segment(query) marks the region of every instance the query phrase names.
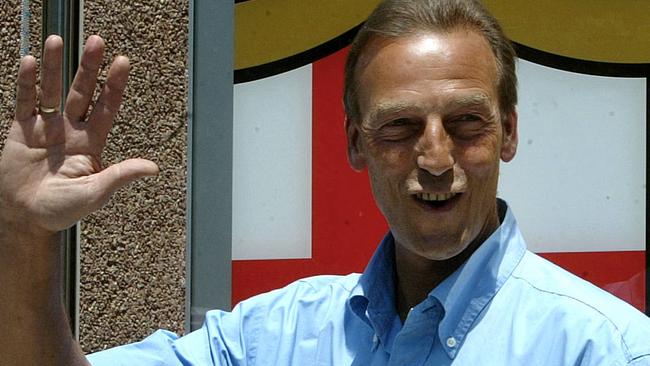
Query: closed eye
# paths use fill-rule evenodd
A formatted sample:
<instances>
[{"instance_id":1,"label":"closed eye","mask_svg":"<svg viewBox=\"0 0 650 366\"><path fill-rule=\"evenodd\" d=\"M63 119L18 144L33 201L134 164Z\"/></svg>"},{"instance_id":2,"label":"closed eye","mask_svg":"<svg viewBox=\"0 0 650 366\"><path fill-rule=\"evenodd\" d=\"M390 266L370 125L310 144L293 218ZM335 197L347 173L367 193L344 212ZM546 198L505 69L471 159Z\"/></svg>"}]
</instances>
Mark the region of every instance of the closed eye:
<instances>
[{"instance_id":1,"label":"closed eye","mask_svg":"<svg viewBox=\"0 0 650 366\"><path fill-rule=\"evenodd\" d=\"M407 118L400 118L392 120L384 125L384 126L389 127L396 127L408 125L412 125L414 122Z\"/></svg>"},{"instance_id":2,"label":"closed eye","mask_svg":"<svg viewBox=\"0 0 650 366\"><path fill-rule=\"evenodd\" d=\"M453 119L454 122L467 122L478 121L482 120L482 117L480 115L474 114L463 114L465 115L461 115Z\"/></svg>"},{"instance_id":3,"label":"closed eye","mask_svg":"<svg viewBox=\"0 0 650 366\"><path fill-rule=\"evenodd\" d=\"M420 124L415 120L408 118L397 118L384 123L378 131L378 137L382 140L392 142L402 141L410 138L416 135L420 128Z\"/></svg>"},{"instance_id":4,"label":"closed eye","mask_svg":"<svg viewBox=\"0 0 650 366\"><path fill-rule=\"evenodd\" d=\"M456 137L462 139L469 139L482 134L486 125L485 119L480 114L462 114L452 118L447 125L447 128L450 133Z\"/></svg>"}]
</instances>

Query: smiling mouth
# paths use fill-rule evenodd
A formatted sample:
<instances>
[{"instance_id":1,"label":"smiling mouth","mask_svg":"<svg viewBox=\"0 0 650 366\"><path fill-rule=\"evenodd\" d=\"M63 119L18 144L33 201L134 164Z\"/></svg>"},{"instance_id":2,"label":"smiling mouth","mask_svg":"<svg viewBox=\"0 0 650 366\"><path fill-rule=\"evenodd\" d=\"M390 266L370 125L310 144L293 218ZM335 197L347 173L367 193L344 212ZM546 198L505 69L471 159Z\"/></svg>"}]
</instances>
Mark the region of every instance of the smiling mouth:
<instances>
[{"instance_id":1,"label":"smiling mouth","mask_svg":"<svg viewBox=\"0 0 650 366\"><path fill-rule=\"evenodd\" d=\"M460 193L445 193L441 194L427 193L417 193L415 196L417 201L422 204L430 208L439 209L450 208L460 195Z\"/></svg>"}]
</instances>

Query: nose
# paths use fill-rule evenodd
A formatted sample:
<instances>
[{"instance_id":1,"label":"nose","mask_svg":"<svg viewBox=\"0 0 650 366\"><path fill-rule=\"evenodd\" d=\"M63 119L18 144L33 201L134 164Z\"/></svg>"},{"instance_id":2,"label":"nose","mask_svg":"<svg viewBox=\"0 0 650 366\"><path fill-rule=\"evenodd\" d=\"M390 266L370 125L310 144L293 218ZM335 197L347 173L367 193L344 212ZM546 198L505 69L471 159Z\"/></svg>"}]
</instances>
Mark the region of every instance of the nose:
<instances>
[{"instance_id":1,"label":"nose","mask_svg":"<svg viewBox=\"0 0 650 366\"><path fill-rule=\"evenodd\" d=\"M417 161L417 166L435 176L440 176L452 169L455 161L452 154L453 146L453 142L440 121L431 121L427 123L417 147L418 152Z\"/></svg>"}]
</instances>

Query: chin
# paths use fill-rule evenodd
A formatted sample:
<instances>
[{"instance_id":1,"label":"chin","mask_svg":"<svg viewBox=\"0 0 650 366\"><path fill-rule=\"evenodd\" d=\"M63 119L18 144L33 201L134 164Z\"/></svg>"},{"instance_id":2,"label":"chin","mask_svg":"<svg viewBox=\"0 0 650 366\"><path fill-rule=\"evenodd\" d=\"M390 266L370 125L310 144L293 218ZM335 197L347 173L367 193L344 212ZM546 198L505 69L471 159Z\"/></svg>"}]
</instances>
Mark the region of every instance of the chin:
<instances>
[{"instance_id":1,"label":"chin","mask_svg":"<svg viewBox=\"0 0 650 366\"><path fill-rule=\"evenodd\" d=\"M470 243L456 237L441 237L437 235L433 237L422 238L415 242L419 244L409 246L405 248L417 256L433 261L442 261L451 259L463 253Z\"/></svg>"},{"instance_id":2,"label":"chin","mask_svg":"<svg viewBox=\"0 0 650 366\"><path fill-rule=\"evenodd\" d=\"M424 253L423 257L429 260L434 261L443 261L451 259L459 255L464 251L465 247L461 248L447 248L450 250L444 251L437 250Z\"/></svg>"}]
</instances>

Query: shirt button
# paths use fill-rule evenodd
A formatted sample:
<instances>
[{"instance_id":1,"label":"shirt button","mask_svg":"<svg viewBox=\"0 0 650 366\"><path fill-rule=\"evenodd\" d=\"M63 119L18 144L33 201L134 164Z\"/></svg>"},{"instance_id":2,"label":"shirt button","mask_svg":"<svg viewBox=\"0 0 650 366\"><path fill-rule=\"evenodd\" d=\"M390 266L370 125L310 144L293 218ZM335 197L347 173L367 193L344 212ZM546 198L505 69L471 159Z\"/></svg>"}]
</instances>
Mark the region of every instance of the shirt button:
<instances>
[{"instance_id":1,"label":"shirt button","mask_svg":"<svg viewBox=\"0 0 650 366\"><path fill-rule=\"evenodd\" d=\"M376 343L374 344L378 343L379 339L376 333L375 335L374 333L373 338L373 343Z\"/></svg>"},{"instance_id":2,"label":"shirt button","mask_svg":"<svg viewBox=\"0 0 650 366\"><path fill-rule=\"evenodd\" d=\"M451 348L454 348L457 344L457 342L455 338L453 337L448 337L446 341L446 345Z\"/></svg>"}]
</instances>

